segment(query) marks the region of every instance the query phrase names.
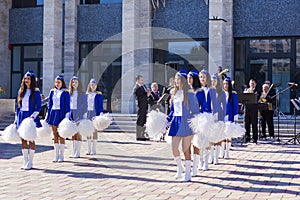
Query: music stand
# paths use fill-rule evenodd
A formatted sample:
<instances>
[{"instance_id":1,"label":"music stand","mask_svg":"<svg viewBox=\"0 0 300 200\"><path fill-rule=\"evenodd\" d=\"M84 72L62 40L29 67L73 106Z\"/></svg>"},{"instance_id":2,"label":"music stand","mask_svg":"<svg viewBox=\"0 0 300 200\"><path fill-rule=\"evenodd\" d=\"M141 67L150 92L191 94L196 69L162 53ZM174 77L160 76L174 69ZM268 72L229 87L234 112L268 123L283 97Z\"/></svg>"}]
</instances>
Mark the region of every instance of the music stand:
<instances>
[{"instance_id":1,"label":"music stand","mask_svg":"<svg viewBox=\"0 0 300 200\"><path fill-rule=\"evenodd\" d=\"M299 102L297 99L292 99L290 100L294 107L293 109L294 111L294 137L292 139L288 140L286 144L293 141L293 144L296 145L298 141L298 144L300 144L300 133L297 134L296 129L296 111L299 111L300 110L300 106L296 103Z\"/></svg>"},{"instance_id":2,"label":"music stand","mask_svg":"<svg viewBox=\"0 0 300 200\"><path fill-rule=\"evenodd\" d=\"M277 120L277 128L278 134L277 141L280 142L279 133L280 116L280 108L279 106L280 94L284 92L294 86L292 85L279 92L278 90L276 94L277 95L272 96L271 99L275 98L276 96L276 104ZM280 84L276 84L279 86L280 86Z\"/></svg>"},{"instance_id":3,"label":"music stand","mask_svg":"<svg viewBox=\"0 0 300 200\"><path fill-rule=\"evenodd\" d=\"M247 103L248 104L257 104L257 94L253 93L239 93L237 94L238 98L238 103L242 103L245 107L246 110ZM245 135L239 140L237 141L241 143L241 145L242 145L245 139ZM245 112L244 114L246 114Z\"/></svg>"}]
</instances>

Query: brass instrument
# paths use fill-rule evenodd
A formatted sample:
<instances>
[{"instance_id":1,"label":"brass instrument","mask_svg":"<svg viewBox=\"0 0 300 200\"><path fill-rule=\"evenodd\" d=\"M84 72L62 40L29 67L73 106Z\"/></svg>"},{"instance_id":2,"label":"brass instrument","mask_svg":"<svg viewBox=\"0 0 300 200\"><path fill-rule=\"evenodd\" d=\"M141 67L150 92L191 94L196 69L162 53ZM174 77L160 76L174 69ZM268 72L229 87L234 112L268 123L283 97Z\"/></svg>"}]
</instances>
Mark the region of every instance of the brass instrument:
<instances>
[{"instance_id":1,"label":"brass instrument","mask_svg":"<svg viewBox=\"0 0 300 200\"><path fill-rule=\"evenodd\" d=\"M272 103L266 101L268 100L266 98L273 86L273 83L269 88L266 94L263 94L263 92L258 102L261 103L267 104L268 111L269 110L273 110L273 106Z\"/></svg>"},{"instance_id":2,"label":"brass instrument","mask_svg":"<svg viewBox=\"0 0 300 200\"><path fill-rule=\"evenodd\" d=\"M223 74L227 73L228 71L229 73L229 69L227 68L225 69L219 73L217 74L220 76Z\"/></svg>"}]
</instances>

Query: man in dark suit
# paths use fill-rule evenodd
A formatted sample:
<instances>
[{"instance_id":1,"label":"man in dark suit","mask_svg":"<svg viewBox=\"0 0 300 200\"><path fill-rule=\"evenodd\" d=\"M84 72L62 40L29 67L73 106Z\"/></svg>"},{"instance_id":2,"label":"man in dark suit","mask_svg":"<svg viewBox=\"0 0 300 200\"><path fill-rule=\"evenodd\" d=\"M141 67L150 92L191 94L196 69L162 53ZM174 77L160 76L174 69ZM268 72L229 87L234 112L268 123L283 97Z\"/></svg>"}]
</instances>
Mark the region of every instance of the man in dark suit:
<instances>
[{"instance_id":1,"label":"man in dark suit","mask_svg":"<svg viewBox=\"0 0 300 200\"><path fill-rule=\"evenodd\" d=\"M252 138L254 143L257 143L258 137L258 129L257 125L258 119L258 104L256 103L246 103L245 108L245 115L244 122L246 131L245 138L245 142L250 142L250 125L252 125L253 138L252 136ZM259 99L260 95L259 95L256 87L257 85L255 80L254 79L250 79L249 84L250 87L246 89L245 89L244 93L252 93L256 94Z\"/></svg>"},{"instance_id":2,"label":"man in dark suit","mask_svg":"<svg viewBox=\"0 0 300 200\"><path fill-rule=\"evenodd\" d=\"M157 102L160 98L161 96L158 90L158 84L154 82L154 83L151 84L151 91L152 89L150 96L148 98L148 102L150 106L150 110L155 110L159 108L161 106L157 104Z\"/></svg>"},{"instance_id":3,"label":"man in dark suit","mask_svg":"<svg viewBox=\"0 0 300 200\"><path fill-rule=\"evenodd\" d=\"M150 95L150 90L146 88L146 87L143 83L143 76L139 75L136 78L136 84L134 90L134 94L137 101L138 110L137 113L136 132L136 139L139 141L145 141L149 139L145 137L145 130L146 118L148 107L148 98Z\"/></svg>"}]
</instances>

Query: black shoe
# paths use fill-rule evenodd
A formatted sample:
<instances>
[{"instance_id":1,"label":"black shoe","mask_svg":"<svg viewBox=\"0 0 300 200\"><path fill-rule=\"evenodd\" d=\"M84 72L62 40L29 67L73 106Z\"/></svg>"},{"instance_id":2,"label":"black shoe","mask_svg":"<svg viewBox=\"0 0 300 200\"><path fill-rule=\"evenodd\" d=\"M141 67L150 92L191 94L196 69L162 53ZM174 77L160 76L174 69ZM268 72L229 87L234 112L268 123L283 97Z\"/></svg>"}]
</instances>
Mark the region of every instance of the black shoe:
<instances>
[{"instance_id":1,"label":"black shoe","mask_svg":"<svg viewBox=\"0 0 300 200\"><path fill-rule=\"evenodd\" d=\"M250 142L250 138L245 138L245 143L246 143Z\"/></svg>"},{"instance_id":2,"label":"black shoe","mask_svg":"<svg viewBox=\"0 0 300 200\"><path fill-rule=\"evenodd\" d=\"M253 139L253 143L257 144L257 139Z\"/></svg>"},{"instance_id":3,"label":"black shoe","mask_svg":"<svg viewBox=\"0 0 300 200\"><path fill-rule=\"evenodd\" d=\"M150 139L148 138L138 138L135 140L140 141L148 141Z\"/></svg>"}]
</instances>

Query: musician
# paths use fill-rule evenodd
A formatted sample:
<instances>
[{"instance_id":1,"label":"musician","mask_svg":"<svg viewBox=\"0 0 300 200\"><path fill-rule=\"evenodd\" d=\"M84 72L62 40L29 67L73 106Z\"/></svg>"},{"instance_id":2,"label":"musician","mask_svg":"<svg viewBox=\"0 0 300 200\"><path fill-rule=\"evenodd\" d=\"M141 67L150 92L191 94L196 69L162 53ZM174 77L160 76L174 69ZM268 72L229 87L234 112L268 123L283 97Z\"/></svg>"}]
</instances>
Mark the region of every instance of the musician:
<instances>
[{"instance_id":1,"label":"musician","mask_svg":"<svg viewBox=\"0 0 300 200\"><path fill-rule=\"evenodd\" d=\"M160 98L161 97L160 93L158 89L158 84L155 82L154 81L151 85L151 91L152 89L150 96L148 98L148 102L150 106L150 110L154 110L159 109L160 105L157 104L157 102Z\"/></svg>"},{"instance_id":2,"label":"musician","mask_svg":"<svg viewBox=\"0 0 300 200\"><path fill-rule=\"evenodd\" d=\"M163 90L162 94L169 94L171 95L173 90L174 90L175 82L173 77L172 76L169 80L169 84L168 86L163 88ZM167 116L170 112L171 103L170 102L171 97L170 95L165 102L165 114L167 114Z\"/></svg>"},{"instance_id":3,"label":"musician","mask_svg":"<svg viewBox=\"0 0 300 200\"><path fill-rule=\"evenodd\" d=\"M245 138L245 143L250 142L250 125L252 125L253 138L252 136L252 138L254 143L257 143L258 137L258 129L257 125L258 113L258 104L256 103L246 103L245 108L245 112L244 123L246 131ZM258 94L258 92L256 87L257 85L255 80L254 79L250 79L249 84L249 88L245 89L244 92L245 93L251 93Z\"/></svg>"},{"instance_id":4,"label":"musician","mask_svg":"<svg viewBox=\"0 0 300 200\"><path fill-rule=\"evenodd\" d=\"M260 103L266 104L266 108L261 110L261 114L262 120L261 119L262 127L262 138L266 138L266 124L268 124L269 136L273 138L274 138L274 124L273 119L274 111L273 107L274 103L274 97L272 100L270 93L270 86L267 84L263 84L262 89L262 93L260 97L259 102Z\"/></svg>"},{"instance_id":5,"label":"musician","mask_svg":"<svg viewBox=\"0 0 300 200\"><path fill-rule=\"evenodd\" d=\"M137 119L136 126L136 139L139 141L145 141L149 139L145 137L145 130L146 118L148 107L148 98L150 95L150 90L146 88L146 87L143 83L143 77L142 75L138 75L136 78L136 84L134 90L134 94L136 98L138 107Z\"/></svg>"},{"instance_id":6,"label":"musician","mask_svg":"<svg viewBox=\"0 0 300 200\"><path fill-rule=\"evenodd\" d=\"M228 70L226 72L226 68L225 71L223 70L221 66L218 66L218 75L221 76L222 80L225 80L227 77L226 73Z\"/></svg>"}]
</instances>

